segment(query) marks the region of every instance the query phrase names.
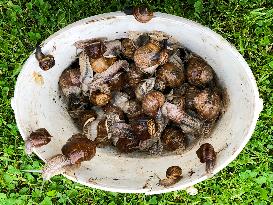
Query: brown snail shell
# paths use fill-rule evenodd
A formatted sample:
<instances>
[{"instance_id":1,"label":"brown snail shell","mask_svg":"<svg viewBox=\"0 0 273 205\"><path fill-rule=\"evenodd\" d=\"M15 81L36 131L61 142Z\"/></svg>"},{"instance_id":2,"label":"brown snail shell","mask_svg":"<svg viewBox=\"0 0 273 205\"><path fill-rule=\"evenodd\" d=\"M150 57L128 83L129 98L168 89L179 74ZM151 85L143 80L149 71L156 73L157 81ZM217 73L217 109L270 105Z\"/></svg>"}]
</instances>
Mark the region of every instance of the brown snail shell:
<instances>
[{"instance_id":1,"label":"brown snail shell","mask_svg":"<svg viewBox=\"0 0 273 205\"><path fill-rule=\"evenodd\" d=\"M94 121L97 117L97 115L95 111L93 110L83 110L78 113L77 123L81 129L83 129L86 123Z\"/></svg>"},{"instance_id":2,"label":"brown snail shell","mask_svg":"<svg viewBox=\"0 0 273 205\"><path fill-rule=\"evenodd\" d=\"M135 87L141 82L144 76L144 74L138 69L133 65L127 73L128 82L130 86L134 88Z\"/></svg>"},{"instance_id":3,"label":"brown snail shell","mask_svg":"<svg viewBox=\"0 0 273 205\"><path fill-rule=\"evenodd\" d=\"M146 23L152 19L153 17L153 12L148 9L147 7L141 6L142 7L137 7L133 9L133 15L137 21L138 21L142 23Z\"/></svg>"},{"instance_id":4,"label":"brown snail shell","mask_svg":"<svg viewBox=\"0 0 273 205\"><path fill-rule=\"evenodd\" d=\"M102 93L99 91L94 91L96 92L92 92L91 96L90 94L90 99L91 103L97 106L103 106L107 104L111 99L111 95L103 93Z\"/></svg>"},{"instance_id":5,"label":"brown snail shell","mask_svg":"<svg viewBox=\"0 0 273 205\"><path fill-rule=\"evenodd\" d=\"M55 64L55 60L53 56L48 54L48 55L43 54L40 46L38 44L36 47L35 56L39 63L39 67L43 70L46 71L52 68Z\"/></svg>"},{"instance_id":6,"label":"brown snail shell","mask_svg":"<svg viewBox=\"0 0 273 205\"><path fill-rule=\"evenodd\" d=\"M199 115L200 115L205 119L211 121L216 119L219 115L222 107L222 103L220 95L216 92L208 89L205 89L205 90L196 95L196 96L193 101L195 107Z\"/></svg>"},{"instance_id":7,"label":"brown snail shell","mask_svg":"<svg viewBox=\"0 0 273 205\"><path fill-rule=\"evenodd\" d=\"M62 152L66 157L70 159L72 165L73 164L78 164L82 162L83 161L88 161L95 156L96 150L96 144L92 141L81 134L76 134L72 136L62 148Z\"/></svg>"},{"instance_id":8,"label":"brown snail shell","mask_svg":"<svg viewBox=\"0 0 273 205\"><path fill-rule=\"evenodd\" d=\"M139 140L133 135L132 128L129 124L123 123L115 123L112 128L112 138L114 146L116 146L119 152L125 153L129 153L134 151L137 149L139 142Z\"/></svg>"},{"instance_id":9,"label":"brown snail shell","mask_svg":"<svg viewBox=\"0 0 273 205\"><path fill-rule=\"evenodd\" d=\"M162 138L162 142L165 150L172 151L176 150L179 148L185 148L185 137L181 129L172 127L171 128L167 128L163 131Z\"/></svg>"},{"instance_id":10,"label":"brown snail shell","mask_svg":"<svg viewBox=\"0 0 273 205\"><path fill-rule=\"evenodd\" d=\"M156 91L152 91L150 92L144 96L142 103L142 108L145 114L152 116L156 116L158 111L163 105L165 101L165 97L164 96L161 92Z\"/></svg>"},{"instance_id":11,"label":"brown snail shell","mask_svg":"<svg viewBox=\"0 0 273 205\"><path fill-rule=\"evenodd\" d=\"M122 137L120 138L119 138L116 144L116 146L119 152L124 153L129 153L135 151L137 149L139 142L139 141L133 138L130 138Z\"/></svg>"},{"instance_id":12,"label":"brown snail shell","mask_svg":"<svg viewBox=\"0 0 273 205\"><path fill-rule=\"evenodd\" d=\"M172 166L168 168L166 172L166 178L164 179L159 180L159 185L166 187L172 186L173 185L180 181L182 178L182 169L178 166Z\"/></svg>"},{"instance_id":13,"label":"brown snail shell","mask_svg":"<svg viewBox=\"0 0 273 205\"><path fill-rule=\"evenodd\" d=\"M188 65L186 73L187 77L189 83L196 86L203 86L207 84L212 81L214 77L214 73L213 70L207 62L198 56L192 55L191 56L188 61Z\"/></svg>"},{"instance_id":14,"label":"brown snail shell","mask_svg":"<svg viewBox=\"0 0 273 205\"><path fill-rule=\"evenodd\" d=\"M78 68L68 68L63 71L59 79L59 85L62 92L66 97L72 94L77 95L78 95L81 93L81 89L80 74L81 76L80 69Z\"/></svg>"},{"instance_id":15,"label":"brown snail shell","mask_svg":"<svg viewBox=\"0 0 273 205\"><path fill-rule=\"evenodd\" d=\"M145 140L149 139L151 136L149 132L148 133L148 129L147 122L146 121L136 120L136 121L131 123L132 128L132 132L135 134L138 139L142 141Z\"/></svg>"},{"instance_id":16,"label":"brown snail shell","mask_svg":"<svg viewBox=\"0 0 273 205\"><path fill-rule=\"evenodd\" d=\"M211 172L215 165L216 161L216 153L212 145L208 143L204 143L206 144L202 144L198 150L196 152L197 155L200 160L201 163L206 163L206 172L209 173Z\"/></svg>"},{"instance_id":17,"label":"brown snail shell","mask_svg":"<svg viewBox=\"0 0 273 205\"><path fill-rule=\"evenodd\" d=\"M134 56L135 50L136 52L136 47L133 41L134 40L128 39L130 38L126 38L122 40L121 43L121 50L124 56L125 56L130 59L132 59Z\"/></svg>"},{"instance_id":18,"label":"brown snail shell","mask_svg":"<svg viewBox=\"0 0 273 205\"><path fill-rule=\"evenodd\" d=\"M184 75L183 70L177 67L172 63L166 63L158 69L156 73L156 84L161 82L167 86L173 88L181 86L185 79Z\"/></svg>"},{"instance_id":19,"label":"brown snail shell","mask_svg":"<svg viewBox=\"0 0 273 205\"><path fill-rule=\"evenodd\" d=\"M154 57L158 55L158 54L161 50L160 46L154 43L150 42L145 45L137 49L134 54L134 61L137 67L141 69L140 70L144 72L145 69L155 66L158 66L158 61L153 59L155 58Z\"/></svg>"},{"instance_id":20,"label":"brown snail shell","mask_svg":"<svg viewBox=\"0 0 273 205\"><path fill-rule=\"evenodd\" d=\"M30 134L30 135L27 139L25 143L25 150L28 155L32 153L32 149L35 148L40 147L47 144L51 141L51 137L52 137L49 133L45 128L39 128Z\"/></svg>"},{"instance_id":21,"label":"brown snail shell","mask_svg":"<svg viewBox=\"0 0 273 205\"><path fill-rule=\"evenodd\" d=\"M96 39L94 40L89 42L89 45L85 46L84 49L85 53L92 59L96 59L101 57L106 50L106 48L104 42L100 40L96 40Z\"/></svg>"},{"instance_id":22,"label":"brown snail shell","mask_svg":"<svg viewBox=\"0 0 273 205\"><path fill-rule=\"evenodd\" d=\"M95 71L97 73L101 73L105 71L112 65L116 62L117 58L111 58L99 57L101 58L91 59L90 57L89 61L91 62L91 66L94 72Z\"/></svg>"}]
</instances>

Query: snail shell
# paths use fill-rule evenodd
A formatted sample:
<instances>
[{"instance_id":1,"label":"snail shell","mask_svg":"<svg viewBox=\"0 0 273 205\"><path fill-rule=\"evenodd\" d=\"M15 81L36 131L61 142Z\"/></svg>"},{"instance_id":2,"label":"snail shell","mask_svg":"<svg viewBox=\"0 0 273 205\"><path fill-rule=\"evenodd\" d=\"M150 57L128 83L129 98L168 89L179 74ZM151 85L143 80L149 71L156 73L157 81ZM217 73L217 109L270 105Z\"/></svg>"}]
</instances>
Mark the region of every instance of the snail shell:
<instances>
[{"instance_id":1,"label":"snail shell","mask_svg":"<svg viewBox=\"0 0 273 205\"><path fill-rule=\"evenodd\" d=\"M159 185L166 187L172 186L173 185L182 179L182 169L178 166L172 166L168 168L166 172L166 177L168 178L162 179L159 181Z\"/></svg>"},{"instance_id":2,"label":"snail shell","mask_svg":"<svg viewBox=\"0 0 273 205\"><path fill-rule=\"evenodd\" d=\"M196 109L199 115L200 115L205 119L211 121L215 120L219 115L222 107L222 103L220 95L217 92L207 89L203 91L196 95L193 101L194 106Z\"/></svg>"},{"instance_id":3,"label":"snail shell","mask_svg":"<svg viewBox=\"0 0 273 205\"><path fill-rule=\"evenodd\" d=\"M216 153L212 145L208 143L204 143L206 144L202 144L198 150L196 152L197 155L200 160L201 163L206 163L206 172L209 173L211 172L215 165L216 161Z\"/></svg>"},{"instance_id":4,"label":"snail shell","mask_svg":"<svg viewBox=\"0 0 273 205\"><path fill-rule=\"evenodd\" d=\"M163 105L165 101L165 97L164 96L161 92L156 91L152 91L150 92L144 96L142 103L142 108L145 114L152 116L156 116L158 111Z\"/></svg>"},{"instance_id":5,"label":"snail shell","mask_svg":"<svg viewBox=\"0 0 273 205\"><path fill-rule=\"evenodd\" d=\"M88 161L95 156L96 150L96 144L92 141L81 134L76 134L72 136L62 148L62 152L71 162L71 164L78 164L82 162L83 161Z\"/></svg>"},{"instance_id":6,"label":"snail shell","mask_svg":"<svg viewBox=\"0 0 273 205\"><path fill-rule=\"evenodd\" d=\"M64 95L65 96L67 97L72 94L77 95L79 95L81 92L81 84L80 77L81 75L80 70L79 68L73 69L75 68L66 68L62 73L59 79L59 85L61 90Z\"/></svg>"},{"instance_id":7,"label":"snail shell","mask_svg":"<svg viewBox=\"0 0 273 205\"><path fill-rule=\"evenodd\" d=\"M25 143L25 150L28 155L32 153L33 148L41 147L42 146L47 144L51 141L51 137L52 137L49 133L45 128L40 128L30 134L30 135L27 139Z\"/></svg>"},{"instance_id":8,"label":"snail shell","mask_svg":"<svg viewBox=\"0 0 273 205\"><path fill-rule=\"evenodd\" d=\"M126 38L122 40L121 43L121 48L123 55L130 59L132 59L136 50L136 45L135 47L134 41L128 38Z\"/></svg>"},{"instance_id":9,"label":"snail shell","mask_svg":"<svg viewBox=\"0 0 273 205\"><path fill-rule=\"evenodd\" d=\"M185 138L185 137L181 129L172 127L170 128L166 128L163 132L162 137L162 141L164 148L165 149L169 151L173 151L179 149L177 148L182 148L184 149L186 145Z\"/></svg>"},{"instance_id":10,"label":"snail shell","mask_svg":"<svg viewBox=\"0 0 273 205\"><path fill-rule=\"evenodd\" d=\"M152 19L153 17L153 12L151 11L146 7L142 7L144 6L141 7L137 7L133 9L133 15L137 21L141 22L142 23L146 23Z\"/></svg>"},{"instance_id":11,"label":"snail shell","mask_svg":"<svg viewBox=\"0 0 273 205\"><path fill-rule=\"evenodd\" d=\"M181 86L185 79L184 75L183 70L171 63L166 63L156 71L156 83L163 82L165 85L170 87L173 88Z\"/></svg>"},{"instance_id":12,"label":"snail shell","mask_svg":"<svg viewBox=\"0 0 273 205\"><path fill-rule=\"evenodd\" d=\"M95 71L97 73L101 73L107 70L110 66L114 64L117 59L116 58L112 58L100 57L101 58L93 59L88 60L91 62L91 66L94 72Z\"/></svg>"},{"instance_id":13,"label":"snail shell","mask_svg":"<svg viewBox=\"0 0 273 205\"><path fill-rule=\"evenodd\" d=\"M192 54L188 61L188 65L186 73L189 83L196 86L203 86L207 84L212 81L214 77L214 73L212 68L210 67L206 61L205 61L200 57Z\"/></svg>"}]
</instances>

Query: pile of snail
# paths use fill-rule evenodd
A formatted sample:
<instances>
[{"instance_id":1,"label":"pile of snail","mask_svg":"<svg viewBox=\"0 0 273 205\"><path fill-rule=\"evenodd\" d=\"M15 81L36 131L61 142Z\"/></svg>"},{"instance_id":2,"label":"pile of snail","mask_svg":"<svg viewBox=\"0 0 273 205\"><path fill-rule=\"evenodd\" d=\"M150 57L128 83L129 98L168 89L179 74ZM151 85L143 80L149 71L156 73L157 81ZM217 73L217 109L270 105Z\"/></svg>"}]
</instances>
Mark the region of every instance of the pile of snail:
<instances>
[{"instance_id":1,"label":"pile of snail","mask_svg":"<svg viewBox=\"0 0 273 205\"><path fill-rule=\"evenodd\" d=\"M68 113L75 123L79 130L78 134L72 136L62 148L61 153L48 160L42 171L44 179L48 179L53 176L75 168L79 167L82 161L91 160L95 155L97 147L101 148L111 146L121 153L141 152L152 155L162 155L170 152L180 154L194 145L199 139L208 137L223 112L223 92L217 81L217 76L209 64L199 56L186 48L170 36L162 32L157 31L145 33L130 31L126 38L111 40L104 38L89 39L75 42L75 46L79 52L78 58L66 69L62 73L59 79L60 90L67 103L67 109ZM42 146L49 143L52 137L44 127L32 132L26 142L26 152L30 154L33 148ZM216 154L211 144L205 142L196 152L201 163L206 163L206 171L210 173L215 164ZM166 179L161 180L159 184L166 186L172 185L182 178L182 169L178 166L174 166L166 171ZM41 46L37 46L35 55L40 67L46 71L55 65L54 56L42 54ZM147 22L153 16L146 10L134 10L135 19Z\"/></svg>"},{"instance_id":2,"label":"pile of snail","mask_svg":"<svg viewBox=\"0 0 273 205\"><path fill-rule=\"evenodd\" d=\"M162 32L141 33L129 31L128 38L119 39L108 41L103 38L92 39L76 42L75 46L81 50L79 58L61 74L59 81L60 90L68 102L68 112L83 135L95 142L97 147L114 146L118 152L127 153L137 151L160 155L165 152L183 150L192 145L195 139L208 136L222 111L222 98L221 89L217 83L215 73L205 60L185 48L174 39Z\"/></svg>"}]
</instances>

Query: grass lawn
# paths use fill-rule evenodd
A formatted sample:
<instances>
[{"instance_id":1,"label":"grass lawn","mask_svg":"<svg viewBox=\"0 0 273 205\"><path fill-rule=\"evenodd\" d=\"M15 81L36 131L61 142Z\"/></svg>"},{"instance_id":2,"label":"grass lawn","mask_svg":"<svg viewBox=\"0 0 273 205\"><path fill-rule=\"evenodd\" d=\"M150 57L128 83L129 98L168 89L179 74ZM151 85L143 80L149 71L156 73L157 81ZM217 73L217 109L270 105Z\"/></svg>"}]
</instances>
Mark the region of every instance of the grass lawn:
<instances>
[{"instance_id":1,"label":"grass lawn","mask_svg":"<svg viewBox=\"0 0 273 205\"><path fill-rule=\"evenodd\" d=\"M188 18L207 26L220 34L235 46L244 57L250 66L255 76L259 87L260 95L264 100L264 109L251 140L236 160L214 177L195 186L200 193L195 196L190 196L184 191L175 192L153 196L146 196L142 194L120 194L107 192L89 188L73 182L61 176L54 177L51 182L43 182L40 174L23 172L20 170L31 169L40 169L44 163L35 156L27 157L24 152L24 143L17 129L10 101L12 97L17 76L24 62L33 50L35 45L63 27L73 22L89 16L107 12L121 10L127 5L135 5L146 1L136 0L132 1L118 0L88 0L65 0L57 1L35 0L0 0L0 134L0 204L41 204L45 205L56 204L181 204L272 204L273 196L273 113L273 0L231 0L227 1L221 0L160 0L148 1L149 5L155 10Z\"/></svg>"}]
</instances>

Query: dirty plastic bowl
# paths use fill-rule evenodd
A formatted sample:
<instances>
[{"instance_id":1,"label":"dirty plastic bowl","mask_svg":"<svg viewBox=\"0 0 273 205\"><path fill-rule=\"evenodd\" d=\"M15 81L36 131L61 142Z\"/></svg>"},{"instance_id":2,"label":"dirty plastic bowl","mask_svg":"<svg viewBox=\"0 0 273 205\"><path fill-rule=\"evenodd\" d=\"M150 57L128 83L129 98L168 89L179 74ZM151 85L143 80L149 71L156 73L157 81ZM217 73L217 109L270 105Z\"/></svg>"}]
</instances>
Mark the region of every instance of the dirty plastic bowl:
<instances>
[{"instance_id":1,"label":"dirty plastic bowl","mask_svg":"<svg viewBox=\"0 0 273 205\"><path fill-rule=\"evenodd\" d=\"M124 37L128 31L141 31L145 32L154 30L166 32L174 37L185 46L205 59L214 69L222 86L226 89L229 97L229 102L226 113L222 117L212 135L207 139L203 139L190 150L182 155L169 155L157 157L134 153L130 154L119 154L112 148L98 148L96 156L90 161L83 162L81 168L74 173L63 174L69 179L91 187L116 192L157 194L186 188L204 180L208 178L205 172L205 164L201 164L196 155L196 151L200 145L207 142L212 144L218 153L216 166L213 172L215 174L228 165L241 151L249 140L254 130L259 114L262 109L262 102L259 98L258 91L252 72L243 58L234 47L219 35L204 26L183 18L155 12L155 17L149 22L145 24L137 22L133 16L127 16L119 11L87 18L67 26L51 36L43 43L42 50L53 55L57 63L50 71L42 71L39 67L33 53L26 61L18 78L12 104L15 114L17 125L24 140L33 131L39 128L46 128L54 136L48 145L33 150L43 161L61 152L61 148L72 135L78 132L67 112L58 88L58 80L63 70L75 60L78 52L72 44L79 40L100 37L106 37L113 39ZM158 186L158 177L164 178L167 168L176 164L183 169L183 180L168 188ZM41 74L42 82L34 78L36 74ZM192 175L188 175L190 171L194 171Z\"/></svg>"}]
</instances>

